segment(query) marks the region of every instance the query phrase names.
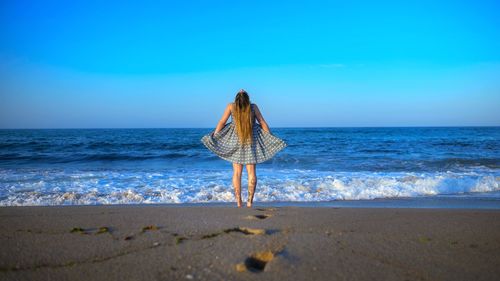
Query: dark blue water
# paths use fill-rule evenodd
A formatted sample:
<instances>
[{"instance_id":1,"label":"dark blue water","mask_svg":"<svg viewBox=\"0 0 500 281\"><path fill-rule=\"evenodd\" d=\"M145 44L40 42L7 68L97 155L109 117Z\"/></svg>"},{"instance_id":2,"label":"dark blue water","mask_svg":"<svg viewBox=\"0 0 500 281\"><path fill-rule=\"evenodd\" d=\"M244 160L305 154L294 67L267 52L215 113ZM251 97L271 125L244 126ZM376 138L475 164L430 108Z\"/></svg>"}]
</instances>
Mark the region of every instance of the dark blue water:
<instances>
[{"instance_id":1,"label":"dark blue water","mask_svg":"<svg viewBox=\"0 0 500 281\"><path fill-rule=\"evenodd\" d=\"M0 130L0 205L110 204L119 203L174 203L197 202L233 202L231 182L231 164L213 155L199 140L212 129L71 129L67 130ZM258 189L255 200L268 202L285 201L321 201L433 196L483 196L500 199L500 127L462 127L438 128L274 128L273 133L286 141L288 146L269 161L258 165Z\"/></svg>"}]
</instances>

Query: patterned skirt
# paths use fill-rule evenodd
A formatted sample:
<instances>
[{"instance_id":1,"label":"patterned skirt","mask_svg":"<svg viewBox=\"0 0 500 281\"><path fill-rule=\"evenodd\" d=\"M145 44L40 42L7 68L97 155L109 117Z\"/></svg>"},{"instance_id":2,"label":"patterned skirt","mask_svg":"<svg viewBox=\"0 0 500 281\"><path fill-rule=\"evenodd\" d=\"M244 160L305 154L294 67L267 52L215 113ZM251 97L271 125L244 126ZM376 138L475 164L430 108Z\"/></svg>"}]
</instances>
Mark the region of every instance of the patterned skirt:
<instances>
[{"instance_id":1,"label":"patterned skirt","mask_svg":"<svg viewBox=\"0 0 500 281\"><path fill-rule=\"evenodd\" d=\"M204 136L201 140L206 147L222 159L235 163L242 164L254 164L263 162L270 159L287 145L283 140L263 130L259 124L254 123L253 128L253 140L251 145L240 145L239 140L235 126L233 122L229 122L216 134L212 132Z\"/></svg>"}]
</instances>

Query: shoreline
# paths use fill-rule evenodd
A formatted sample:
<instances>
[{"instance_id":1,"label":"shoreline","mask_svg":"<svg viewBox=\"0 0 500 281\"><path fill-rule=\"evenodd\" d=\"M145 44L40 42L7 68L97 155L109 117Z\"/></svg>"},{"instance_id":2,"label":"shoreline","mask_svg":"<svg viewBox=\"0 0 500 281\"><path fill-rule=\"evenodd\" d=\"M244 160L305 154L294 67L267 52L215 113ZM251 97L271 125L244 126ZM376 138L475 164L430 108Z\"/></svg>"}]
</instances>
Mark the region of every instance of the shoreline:
<instances>
[{"instance_id":1,"label":"shoreline","mask_svg":"<svg viewBox=\"0 0 500 281\"><path fill-rule=\"evenodd\" d=\"M500 199L498 196L499 192L492 192L489 194L487 193L459 195L447 195L428 196L412 197L382 198L355 200L314 201L310 202L304 201L282 201L266 202L258 201L254 202L254 208L263 207L299 207L322 208L332 208L336 207L349 208L388 208L433 209L481 209L500 210ZM128 203L106 204L85 204L73 205L69 204L53 205L36 205L14 206L0 206L0 208L17 207L55 207L78 206L136 206L140 205L151 206L180 207L236 207L236 202L203 202L181 203L158 203Z\"/></svg>"},{"instance_id":2,"label":"shoreline","mask_svg":"<svg viewBox=\"0 0 500 281\"><path fill-rule=\"evenodd\" d=\"M0 208L0 246L0 280L89 280L161 280L296 280L494 280L500 278L500 210L472 209L308 207L265 205L257 204L252 209L223 206L216 207L142 204L124 205L37 206Z\"/></svg>"}]
</instances>

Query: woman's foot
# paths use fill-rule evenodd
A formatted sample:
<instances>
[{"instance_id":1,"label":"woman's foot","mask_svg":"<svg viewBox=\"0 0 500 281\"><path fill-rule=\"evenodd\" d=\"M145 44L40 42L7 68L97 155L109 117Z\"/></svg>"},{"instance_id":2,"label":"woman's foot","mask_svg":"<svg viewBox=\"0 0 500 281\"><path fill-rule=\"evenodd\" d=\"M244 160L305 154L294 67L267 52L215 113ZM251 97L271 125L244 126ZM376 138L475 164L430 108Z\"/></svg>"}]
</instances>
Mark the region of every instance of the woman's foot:
<instances>
[{"instance_id":1,"label":"woman's foot","mask_svg":"<svg viewBox=\"0 0 500 281\"><path fill-rule=\"evenodd\" d=\"M237 202L237 207L240 208L242 207L242 201L240 200L238 201Z\"/></svg>"}]
</instances>

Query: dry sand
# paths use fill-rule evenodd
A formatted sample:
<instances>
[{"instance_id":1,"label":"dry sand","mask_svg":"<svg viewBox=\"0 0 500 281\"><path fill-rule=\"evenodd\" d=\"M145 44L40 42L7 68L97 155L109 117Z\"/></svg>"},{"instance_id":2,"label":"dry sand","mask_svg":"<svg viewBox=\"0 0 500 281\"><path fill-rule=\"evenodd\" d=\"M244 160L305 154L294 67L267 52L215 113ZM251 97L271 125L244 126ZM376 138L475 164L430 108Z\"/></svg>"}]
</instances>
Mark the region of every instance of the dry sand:
<instances>
[{"instance_id":1,"label":"dry sand","mask_svg":"<svg viewBox=\"0 0 500 281\"><path fill-rule=\"evenodd\" d=\"M0 207L0 280L314 280L500 280L500 210L347 208L316 208L292 207L241 209L230 207L143 205L110 205L104 206Z\"/></svg>"}]
</instances>

